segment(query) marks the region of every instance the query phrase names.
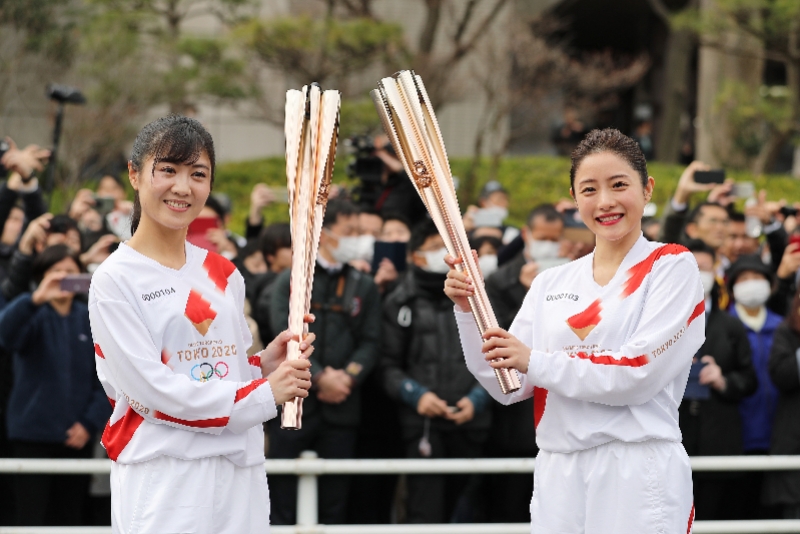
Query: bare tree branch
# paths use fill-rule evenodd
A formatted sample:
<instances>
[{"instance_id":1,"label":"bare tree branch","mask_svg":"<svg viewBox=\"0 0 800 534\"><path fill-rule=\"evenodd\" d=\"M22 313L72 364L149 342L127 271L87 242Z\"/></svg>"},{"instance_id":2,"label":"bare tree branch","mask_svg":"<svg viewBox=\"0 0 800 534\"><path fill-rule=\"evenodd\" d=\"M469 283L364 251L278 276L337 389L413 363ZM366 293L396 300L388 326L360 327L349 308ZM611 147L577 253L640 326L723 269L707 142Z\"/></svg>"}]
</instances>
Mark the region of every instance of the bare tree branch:
<instances>
[{"instance_id":1,"label":"bare tree branch","mask_svg":"<svg viewBox=\"0 0 800 534\"><path fill-rule=\"evenodd\" d=\"M473 14L474 9L479 1L477 0L470 0L467 4L462 17L458 24L457 29L454 35L453 39L455 43L460 43L462 38L471 19Z\"/></svg>"}]
</instances>

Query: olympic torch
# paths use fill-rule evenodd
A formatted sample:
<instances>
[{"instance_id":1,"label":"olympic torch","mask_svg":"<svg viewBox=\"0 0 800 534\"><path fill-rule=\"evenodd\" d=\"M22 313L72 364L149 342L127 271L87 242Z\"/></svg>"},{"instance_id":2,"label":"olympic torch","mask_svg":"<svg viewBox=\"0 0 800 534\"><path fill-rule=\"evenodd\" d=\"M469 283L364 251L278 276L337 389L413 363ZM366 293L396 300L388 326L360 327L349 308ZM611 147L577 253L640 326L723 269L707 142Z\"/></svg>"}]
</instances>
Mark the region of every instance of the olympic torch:
<instances>
[{"instance_id":1,"label":"olympic torch","mask_svg":"<svg viewBox=\"0 0 800 534\"><path fill-rule=\"evenodd\" d=\"M322 91L318 84L314 83L299 90L287 90L285 114L286 158L287 183L292 245L292 259L288 323L290 331L303 337L308 334L308 327L304 320L310 309L314 272L322 224L329 192L338 138L340 92L333 90ZM302 425L302 398L296 398L283 404L281 427L285 429L300 429ZM290 361L301 357L298 341L289 341L287 357Z\"/></svg>"},{"instance_id":2,"label":"olympic torch","mask_svg":"<svg viewBox=\"0 0 800 534\"><path fill-rule=\"evenodd\" d=\"M443 239L450 255L462 258L459 269L466 272L473 281L481 280L482 276L471 251L461 215L445 148L437 120L421 78L412 71L401 71L392 77L383 78L371 95L390 141ZM468 299L473 314L481 334L498 324L483 284L474 283L475 295ZM520 388L520 381L516 370L494 369L502 392L508 394Z\"/></svg>"}]
</instances>

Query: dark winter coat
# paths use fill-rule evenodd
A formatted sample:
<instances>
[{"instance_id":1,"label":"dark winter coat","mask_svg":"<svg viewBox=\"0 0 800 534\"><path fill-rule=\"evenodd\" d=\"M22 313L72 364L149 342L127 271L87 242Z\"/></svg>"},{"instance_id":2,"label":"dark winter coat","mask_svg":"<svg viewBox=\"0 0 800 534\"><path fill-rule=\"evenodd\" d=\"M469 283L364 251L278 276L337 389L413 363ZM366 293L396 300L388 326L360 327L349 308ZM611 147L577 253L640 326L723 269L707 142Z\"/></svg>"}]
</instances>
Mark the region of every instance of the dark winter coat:
<instances>
[{"instance_id":1,"label":"dark winter coat","mask_svg":"<svg viewBox=\"0 0 800 534\"><path fill-rule=\"evenodd\" d=\"M744 452L769 450L772 431L772 423L778 396L778 391L772 382L769 374L768 365L774 334L783 318L767 309L767 318L762 328L758 333L745 326L752 351L752 360L758 380L758 387L755 393L741 400L739 407L742 421ZM730 314L738 318L735 307L731 307Z\"/></svg>"},{"instance_id":2,"label":"dark winter coat","mask_svg":"<svg viewBox=\"0 0 800 534\"><path fill-rule=\"evenodd\" d=\"M738 405L741 399L755 392L757 385L756 374L751 361L751 350L744 325L736 318L716 308L707 315L706 332L706 340L697 353L698 359L706 355L712 356L720 367L727 383L725 391L721 393L711 388L711 397L706 400L684 400L679 407L679 422L683 437L683 445L690 456L739 455L743 453L741 418Z\"/></svg>"},{"instance_id":3,"label":"dark winter coat","mask_svg":"<svg viewBox=\"0 0 800 534\"><path fill-rule=\"evenodd\" d=\"M769 363L769 374L779 392L779 396L773 424L771 454L780 455L800 455L800 370L798 366L798 353L800 353L800 336L790 328L789 323L785 321L780 324L775 332ZM796 505L800 504L800 471L792 472L769 472L765 480L764 497L766 505L789 504Z\"/></svg>"},{"instance_id":4,"label":"dark winter coat","mask_svg":"<svg viewBox=\"0 0 800 534\"><path fill-rule=\"evenodd\" d=\"M315 322L309 325L309 331L316 334L315 351L310 358L312 378L322 372L326 366L344 370L353 377L354 383L350 396L340 404L330 404L319 401L313 391L303 404L304 413L309 414L319 411L326 422L344 426L356 426L360 423L361 405L360 386L377 363L379 342L381 338L380 303L377 288L371 278L346 265L340 272L331 273L317 264L315 270L310 311L316 316ZM288 327L290 284L290 269L280 274L275 282L270 307L270 318L273 332L281 332Z\"/></svg>"},{"instance_id":5,"label":"dark winter coat","mask_svg":"<svg viewBox=\"0 0 800 534\"><path fill-rule=\"evenodd\" d=\"M387 394L399 403L401 423L406 427L422 427L424 420L416 411L416 403L425 392L431 391L452 407L462 398L468 395L475 408L475 417L459 427L466 429L489 429L491 414L487 408L491 400L467 368L462 350L452 303L443 293L445 275L426 272L413 266L404 275L399 285L385 300L383 307L382 365L384 384ZM441 418L434 418L431 424L444 428L455 428L455 423Z\"/></svg>"}]
</instances>

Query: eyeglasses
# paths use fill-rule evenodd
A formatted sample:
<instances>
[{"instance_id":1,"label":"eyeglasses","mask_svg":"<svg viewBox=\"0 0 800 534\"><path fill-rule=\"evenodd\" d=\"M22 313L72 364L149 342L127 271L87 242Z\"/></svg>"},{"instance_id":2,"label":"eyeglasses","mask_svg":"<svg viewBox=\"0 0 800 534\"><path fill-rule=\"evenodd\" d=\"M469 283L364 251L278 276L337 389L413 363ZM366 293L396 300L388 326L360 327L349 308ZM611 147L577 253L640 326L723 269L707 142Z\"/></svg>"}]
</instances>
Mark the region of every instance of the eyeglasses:
<instances>
[{"instance_id":1,"label":"eyeglasses","mask_svg":"<svg viewBox=\"0 0 800 534\"><path fill-rule=\"evenodd\" d=\"M729 219L708 218L703 220L707 222L707 224L714 226L727 226L729 223Z\"/></svg>"}]
</instances>

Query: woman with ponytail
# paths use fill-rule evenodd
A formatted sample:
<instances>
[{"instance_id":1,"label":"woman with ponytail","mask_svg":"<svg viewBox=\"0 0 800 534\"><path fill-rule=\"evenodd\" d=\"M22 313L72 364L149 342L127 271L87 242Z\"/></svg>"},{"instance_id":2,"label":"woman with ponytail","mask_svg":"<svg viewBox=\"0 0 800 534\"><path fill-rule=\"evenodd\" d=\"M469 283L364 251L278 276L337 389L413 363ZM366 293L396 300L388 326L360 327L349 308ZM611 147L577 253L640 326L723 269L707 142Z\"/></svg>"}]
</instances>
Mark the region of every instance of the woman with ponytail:
<instances>
[{"instance_id":1,"label":"woman with ponytail","mask_svg":"<svg viewBox=\"0 0 800 534\"><path fill-rule=\"evenodd\" d=\"M265 533L269 528L269 498L265 473L262 422L277 416L277 405L295 397L305 397L310 386L309 360L313 334L301 341L305 359L285 361L289 332L280 333L262 352L248 358L246 352L252 341L243 311L245 296L243 278L229 260L186 242L187 227L203 208L214 183L215 155L212 137L197 120L171 114L146 125L136 138L128 166L130 182L136 192L130 240L124 243L94 273L88 302L98 375L114 410L101 439L112 461L112 532Z\"/></svg>"}]
</instances>

